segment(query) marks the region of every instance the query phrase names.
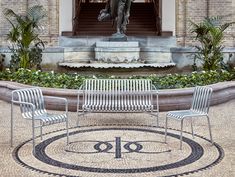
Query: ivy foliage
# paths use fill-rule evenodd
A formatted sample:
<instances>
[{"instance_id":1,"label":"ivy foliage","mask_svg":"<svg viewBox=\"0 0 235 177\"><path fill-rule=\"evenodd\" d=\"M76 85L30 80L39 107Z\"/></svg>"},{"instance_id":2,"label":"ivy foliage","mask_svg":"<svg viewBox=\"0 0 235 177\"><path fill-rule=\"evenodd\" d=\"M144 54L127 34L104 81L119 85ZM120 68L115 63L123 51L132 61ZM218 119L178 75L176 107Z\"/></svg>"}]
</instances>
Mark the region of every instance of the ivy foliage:
<instances>
[{"instance_id":1,"label":"ivy foliage","mask_svg":"<svg viewBox=\"0 0 235 177\"><path fill-rule=\"evenodd\" d=\"M82 84L85 79L98 78L115 79L120 78L115 76L106 76L102 75L98 76L83 76L76 73L56 73L52 71L50 72L43 72L39 70L37 71L26 69L21 69L14 72L10 70L6 69L6 70L0 73L0 80L11 81L37 86L46 87L57 88L78 89ZM170 74L162 76L153 75L147 76L132 76L127 79L150 79L155 86L159 89L168 89L179 88L192 87L200 85L207 85L224 81L228 81L235 80L235 72L230 72L223 70L219 71L209 71L195 72L188 74Z\"/></svg>"}]
</instances>

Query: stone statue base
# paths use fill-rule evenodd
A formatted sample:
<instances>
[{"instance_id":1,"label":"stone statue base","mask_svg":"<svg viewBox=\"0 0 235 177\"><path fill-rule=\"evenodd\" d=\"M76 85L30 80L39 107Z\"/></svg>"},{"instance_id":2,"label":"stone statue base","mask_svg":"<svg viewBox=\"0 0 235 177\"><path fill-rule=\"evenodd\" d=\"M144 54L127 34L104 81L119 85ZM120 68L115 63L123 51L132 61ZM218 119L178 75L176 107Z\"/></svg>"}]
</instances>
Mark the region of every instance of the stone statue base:
<instances>
[{"instance_id":1,"label":"stone statue base","mask_svg":"<svg viewBox=\"0 0 235 177\"><path fill-rule=\"evenodd\" d=\"M123 41L127 41L127 36L124 34L119 33L116 33L112 34L112 35L109 39L109 41L115 41L113 42Z\"/></svg>"},{"instance_id":2,"label":"stone statue base","mask_svg":"<svg viewBox=\"0 0 235 177\"><path fill-rule=\"evenodd\" d=\"M135 63L139 61L140 57L140 52L139 43L137 42L122 42L124 41L118 42L111 42L99 41L101 42L96 42L95 53L95 57L96 61L106 63Z\"/></svg>"}]
</instances>

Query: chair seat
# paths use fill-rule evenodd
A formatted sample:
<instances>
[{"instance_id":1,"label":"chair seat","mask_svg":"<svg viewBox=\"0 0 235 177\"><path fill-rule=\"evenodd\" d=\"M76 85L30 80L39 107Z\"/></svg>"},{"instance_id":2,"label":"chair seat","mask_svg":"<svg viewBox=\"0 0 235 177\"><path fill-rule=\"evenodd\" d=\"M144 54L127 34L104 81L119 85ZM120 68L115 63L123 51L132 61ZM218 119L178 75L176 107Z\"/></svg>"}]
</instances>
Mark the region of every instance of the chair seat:
<instances>
[{"instance_id":1,"label":"chair seat","mask_svg":"<svg viewBox=\"0 0 235 177\"><path fill-rule=\"evenodd\" d=\"M66 114L55 114L43 113L45 114L37 115L35 117L36 120L41 120L43 125L48 125L57 123L61 123L66 121Z\"/></svg>"},{"instance_id":2,"label":"chair seat","mask_svg":"<svg viewBox=\"0 0 235 177\"><path fill-rule=\"evenodd\" d=\"M152 105L143 105L139 104L141 105L122 105L116 106L118 105L111 105L113 106L109 105L83 105L83 109L87 111L93 111L98 112L109 111L113 112L114 111L128 111L133 112L150 111L154 108L153 107Z\"/></svg>"},{"instance_id":3,"label":"chair seat","mask_svg":"<svg viewBox=\"0 0 235 177\"><path fill-rule=\"evenodd\" d=\"M168 117L171 117L179 120L183 119L187 117L191 117L202 116L206 115L206 114L199 112L191 110L181 110L177 111L169 111L167 114Z\"/></svg>"}]
</instances>

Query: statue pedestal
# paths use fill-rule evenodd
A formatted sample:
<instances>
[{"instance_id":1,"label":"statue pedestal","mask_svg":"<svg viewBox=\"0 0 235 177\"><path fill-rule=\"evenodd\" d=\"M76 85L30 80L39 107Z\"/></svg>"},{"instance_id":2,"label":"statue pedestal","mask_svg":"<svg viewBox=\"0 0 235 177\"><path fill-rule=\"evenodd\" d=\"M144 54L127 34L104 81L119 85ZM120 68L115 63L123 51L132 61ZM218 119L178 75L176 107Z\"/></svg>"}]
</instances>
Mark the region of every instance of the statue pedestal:
<instances>
[{"instance_id":1,"label":"statue pedestal","mask_svg":"<svg viewBox=\"0 0 235 177\"><path fill-rule=\"evenodd\" d=\"M125 34L115 33L116 34L112 34L112 35L109 39L109 41L118 42L127 42L127 36Z\"/></svg>"},{"instance_id":2,"label":"statue pedestal","mask_svg":"<svg viewBox=\"0 0 235 177\"><path fill-rule=\"evenodd\" d=\"M101 42L96 42L95 53L95 60L99 62L110 63L129 63L138 62L140 58L140 52L139 43L137 42L114 42L108 41L110 42L104 41L99 41Z\"/></svg>"}]
</instances>

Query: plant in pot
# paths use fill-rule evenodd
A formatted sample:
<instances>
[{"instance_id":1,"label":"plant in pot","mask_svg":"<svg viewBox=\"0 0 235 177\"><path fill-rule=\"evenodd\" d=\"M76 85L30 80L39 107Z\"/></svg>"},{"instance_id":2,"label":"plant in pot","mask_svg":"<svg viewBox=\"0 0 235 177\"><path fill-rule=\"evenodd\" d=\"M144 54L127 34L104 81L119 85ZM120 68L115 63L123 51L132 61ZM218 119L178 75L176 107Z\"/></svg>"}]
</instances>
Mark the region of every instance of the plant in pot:
<instances>
[{"instance_id":1,"label":"plant in pot","mask_svg":"<svg viewBox=\"0 0 235 177\"><path fill-rule=\"evenodd\" d=\"M222 17L217 16L219 17L214 17L206 18L200 23L195 23L191 21L190 20L191 26L191 32L196 34L195 39L195 40L199 42L200 45L195 46L196 50L195 54L194 55L194 68L197 69L196 65L196 61L199 60L202 62L202 66L203 70L207 71L212 70L216 70L223 69L224 64L223 61L223 50L224 46L222 45L224 37L224 33L227 28L231 26L234 22L225 23L221 23L222 19Z\"/></svg>"},{"instance_id":2,"label":"plant in pot","mask_svg":"<svg viewBox=\"0 0 235 177\"><path fill-rule=\"evenodd\" d=\"M11 44L9 47L13 54L12 55L10 63L10 67L13 69L24 68L38 68L42 60L42 50L44 49L44 45L43 41L39 37L39 30L41 29L40 22L46 15L45 11L43 7L39 5L35 5L27 10L23 15L15 13L12 9L7 9L9 8L4 9L4 15L12 27L7 36L7 37Z\"/></svg>"}]
</instances>

